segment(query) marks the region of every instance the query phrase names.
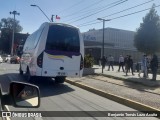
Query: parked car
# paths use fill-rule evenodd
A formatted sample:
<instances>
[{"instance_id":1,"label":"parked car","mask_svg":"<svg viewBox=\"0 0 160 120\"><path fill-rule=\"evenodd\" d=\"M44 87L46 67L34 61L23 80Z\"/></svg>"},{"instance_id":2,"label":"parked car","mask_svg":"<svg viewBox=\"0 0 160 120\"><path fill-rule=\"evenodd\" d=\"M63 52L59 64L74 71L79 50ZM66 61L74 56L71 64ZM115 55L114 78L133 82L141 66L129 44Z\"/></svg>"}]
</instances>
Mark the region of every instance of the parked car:
<instances>
[{"instance_id":1,"label":"parked car","mask_svg":"<svg viewBox=\"0 0 160 120\"><path fill-rule=\"evenodd\" d=\"M3 60L0 54L0 63L4 62L3 61Z\"/></svg>"},{"instance_id":2,"label":"parked car","mask_svg":"<svg viewBox=\"0 0 160 120\"><path fill-rule=\"evenodd\" d=\"M7 62L11 60L11 56L9 55L7 55L4 60L4 62Z\"/></svg>"},{"instance_id":3,"label":"parked car","mask_svg":"<svg viewBox=\"0 0 160 120\"><path fill-rule=\"evenodd\" d=\"M16 56L11 57L10 62L11 64L14 63L16 64L20 62L20 57L19 57L15 55Z\"/></svg>"}]
</instances>

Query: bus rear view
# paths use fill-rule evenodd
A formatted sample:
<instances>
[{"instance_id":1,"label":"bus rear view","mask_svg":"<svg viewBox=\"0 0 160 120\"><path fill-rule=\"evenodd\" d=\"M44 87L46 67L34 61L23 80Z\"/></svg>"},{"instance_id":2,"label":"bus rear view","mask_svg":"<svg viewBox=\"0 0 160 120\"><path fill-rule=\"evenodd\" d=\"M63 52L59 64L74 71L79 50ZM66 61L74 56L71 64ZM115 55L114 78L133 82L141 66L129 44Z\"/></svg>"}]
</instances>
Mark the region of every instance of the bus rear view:
<instances>
[{"instance_id":1,"label":"bus rear view","mask_svg":"<svg viewBox=\"0 0 160 120\"><path fill-rule=\"evenodd\" d=\"M83 69L84 49L84 45L82 37L78 28L75 27L70 25L59 23L43 23L38 30L37 30L28 37L23 48L23 53L21 57L19 73L22 74L25 72L26 77L27 75L27 80L31 80L31 78L33 78L37 76L42 77L48 77L55 78L55 82L59 83L63 83L66 77L81 77L82 75Z\"/></svg>"},{"instance_id":2,"label":"bus rear view","mask_svg":"<svg viewBox=\"0 0 160 120\"><path fill-rule=\"evenodd\" d=\"M68 25L58 24L52 24L49 26L48 35L47 37L45 49L43 53L42 74L42 76L46 76L46 77L50 76L51 77L55 77L55 81L58 83L63 83L65 79L65 77L80 77L82 76L83 62L84 50L83 49L83 41L79 31L77 28Z\"/></svg>"}]
</instances>

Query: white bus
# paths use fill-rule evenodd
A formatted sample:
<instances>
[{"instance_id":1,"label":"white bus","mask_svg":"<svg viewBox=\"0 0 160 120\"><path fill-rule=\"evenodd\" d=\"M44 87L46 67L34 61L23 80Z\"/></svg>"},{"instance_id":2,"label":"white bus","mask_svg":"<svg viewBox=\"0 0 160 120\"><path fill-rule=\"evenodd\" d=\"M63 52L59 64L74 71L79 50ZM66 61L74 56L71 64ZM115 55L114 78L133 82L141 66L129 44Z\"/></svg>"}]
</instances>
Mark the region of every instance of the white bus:
<instances>
[{"instance_id":1,"label":"white bus","mask_svg":"<svg viewBox=\"0 0 160 120\"><path fill-rule=\"evenodd\" d=\"M55 78L55 82L58 83L62 83L64 82L66 77L81 77L82 75L83 70L84 50L84 45L82 37L78 28L75 27L67 24L59 23L49 23L47 22L42 24L40 28L28 37L24 45L22 55L21 54L20 66L19 70L20 74L24 74L24 72L27 77L27 80L30 80L37 76Z\"/></svg>"}]
</instances>

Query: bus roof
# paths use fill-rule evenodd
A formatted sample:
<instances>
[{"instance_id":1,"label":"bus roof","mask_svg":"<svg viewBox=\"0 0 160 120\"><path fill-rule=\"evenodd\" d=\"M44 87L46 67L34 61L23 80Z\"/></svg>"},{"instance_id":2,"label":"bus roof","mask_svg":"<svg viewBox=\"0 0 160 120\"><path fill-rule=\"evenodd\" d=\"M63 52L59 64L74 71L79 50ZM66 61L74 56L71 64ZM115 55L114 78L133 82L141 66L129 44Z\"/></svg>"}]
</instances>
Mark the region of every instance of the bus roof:
<instances>
[{"instance_id":1,"label":"bus roof","mask_svg":"<svg viewBox=\"0 0 160 120\"><path fill-rule=\"evenodd\" d=\"M79 29L78 27L68 24L64 23L58 23L50 22L47 22L43 23L40 27L40 28L45 26L48 25L61 25L65 26L72 27Z\"/></svg>"}]
</instances>

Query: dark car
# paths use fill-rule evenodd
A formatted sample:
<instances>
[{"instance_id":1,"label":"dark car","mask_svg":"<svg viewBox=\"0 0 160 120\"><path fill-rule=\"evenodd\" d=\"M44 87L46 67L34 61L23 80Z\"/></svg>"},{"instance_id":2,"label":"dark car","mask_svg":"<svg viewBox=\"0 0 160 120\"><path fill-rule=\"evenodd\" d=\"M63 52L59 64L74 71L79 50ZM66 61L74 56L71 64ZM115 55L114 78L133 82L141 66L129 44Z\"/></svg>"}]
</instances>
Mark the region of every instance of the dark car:
<instances>
[{"instance_id":1,"label":"dark car","mask_svg":"<svg viewBox=\"0 0 160 120\"><path fill-rule=\"evenodd\" d=\"M20 62L20 57L16 56L12 56L10 60L11 65L13 63L15 63L16 64Z\"/></svg>"}]
</instances>

